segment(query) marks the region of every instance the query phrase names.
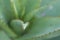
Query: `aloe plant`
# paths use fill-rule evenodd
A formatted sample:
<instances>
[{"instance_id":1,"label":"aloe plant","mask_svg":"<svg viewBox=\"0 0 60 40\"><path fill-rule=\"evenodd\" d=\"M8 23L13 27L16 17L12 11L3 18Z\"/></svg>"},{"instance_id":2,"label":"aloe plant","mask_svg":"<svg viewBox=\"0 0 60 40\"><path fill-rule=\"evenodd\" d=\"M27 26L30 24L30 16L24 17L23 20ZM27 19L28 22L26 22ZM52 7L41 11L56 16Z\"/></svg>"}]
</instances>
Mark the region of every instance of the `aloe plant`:
<instances>
[{"instance_id":1,"label":"aloe plant","mask_svg":"<svg viewBox=\"0 0 60 40\"><path fill-rule=\"evenodd\" d=\"M59 6L60 0L0 0L0 40L60 40L59 37L60 39L60 16L59 18L60 14L60 4Z\"/></svg>"}]
</instances>

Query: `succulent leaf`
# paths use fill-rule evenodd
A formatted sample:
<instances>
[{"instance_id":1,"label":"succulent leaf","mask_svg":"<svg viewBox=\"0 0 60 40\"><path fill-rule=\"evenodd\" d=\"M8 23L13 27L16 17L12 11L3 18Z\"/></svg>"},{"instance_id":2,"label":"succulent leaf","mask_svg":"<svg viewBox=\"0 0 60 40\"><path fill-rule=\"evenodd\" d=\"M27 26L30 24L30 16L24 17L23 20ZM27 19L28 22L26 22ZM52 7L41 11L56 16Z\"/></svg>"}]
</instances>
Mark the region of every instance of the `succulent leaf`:
<instances>
[{"instance_id":1,"label":"succulent leaf","mask_svg":"<svg viewBox=\"0 0 60 40\"><path fill-rule=\"evenodd\" d=\"M23 18L24 18L24 21L30 21L32 17L35 15L35 12L33 12L35 10L40 8L40 2L41 0L27 0L27 3L26 6L25 6L26 8L25 8L26 10L25 10L25 14ZM33 12L33 13L32 12ZM29 17L29 18L28 18Z\"/></svg>"},{"instance_id":2,"label":"succulent leaf","mask_svg":"<svg viewBox=\"0 0 60 40\"><path fill-rule=\"evenodd\" d=\"M57 39L53 39L58 37L58 40L60 40L59 37L60 39L60 7L59 3L60 5L60 0L0 0L0 40L53 40L51 39L55 40Z\"/></svg>"},{"instance_id":3,"label":"succulent leaf","mask_svg":"<svg viewBox=\"0 0 60 40\"><path fill-rule=\"evenodd\" d=\"M0 28L2 28L9 36L14 38L18 36L12 31L12 29L10 29L8 25L7 26L7 22L6 24L3 20L0 20Z\"/></svg>"},{"instance_id":4,"label":"succulent leaf","mask_svg":"<svg viewBox=\"0 0 60 40\"><path fill-rule=\"evenodd\" d=\"M60 10L59 12L60 8L60 5L58 5L60 2L59 3L60 0L56 0L54 1L48 5L45 5L48 7L44 9L43 10L42 12L40 9L40 13L36 14L37 16L35 17L40 17L44 15L44 17L47 16L51 16L55 17L60 16Z\"/></svg>"},{"instance_id":5,"label":"succulent leaf","mask_svg":"<svg viewBox=\"0 0 60 40\"><path fill-rule=\"evenodd\" d=\"M28 31L27 34L26 34L22 37L19 39L18 40L22 39L20 40L25 40L29 39L27 40L39 39L39 40L42 39L46 39L55 37L60 35L59 33L60 33L59 29L60 31L60 17L43 17L41 18L35 18L33 22L32 20L32 24L30 24L30 29L26 31ZM37 25L36 26L36 24L37 24ZM29 36L29 37L28 38L28 36Z\"/></svg>"},{"instance_id":6,"label":"succulent leaf","mask_svg":"<svg viewBox=\"0 0 60 40\"><path fill-rule=\"evenodd\" d=\"M23 21L19 20L12 20L10 24L13 30L19 35L21 35L21 34L24 30L23 25Z\"/></svg>"}]
</instances>

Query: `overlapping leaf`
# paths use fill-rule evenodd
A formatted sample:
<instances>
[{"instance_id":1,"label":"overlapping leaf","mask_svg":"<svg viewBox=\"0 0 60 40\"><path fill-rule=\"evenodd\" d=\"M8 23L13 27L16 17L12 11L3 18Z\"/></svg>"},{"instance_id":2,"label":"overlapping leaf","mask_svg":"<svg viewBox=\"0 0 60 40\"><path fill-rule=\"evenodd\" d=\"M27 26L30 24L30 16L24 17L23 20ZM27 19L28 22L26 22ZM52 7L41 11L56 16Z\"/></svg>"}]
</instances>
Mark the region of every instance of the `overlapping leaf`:
<instances>
[{"instance_id":1,"label":"overlapping leaf","mask_svg":"<svg viewBox=\"0 0 60 40\"><path fill-rule=\"evenodd\" d=\"M25 10L26 8L25 13L25 14L23 18L24 18L24 21L28 21L33 17L35 13L34 10L38 9L39 7L40 9L40 4L41 0L27 0L27 3L25 7L26 7Z\"/></svg>"},{"instance_id":2,"label":"overlapping leaf","mask_svg":"<svg viewBox=\"0 0 60 40\"><path fill-rule=\"evenodd\" d=\"M12 38L16 37L17 37L17 36L8 25L2 12L1 10L0 17L0 28L4 30L7 34L8 35L10 36L8 37L14 37Z\"/></svg>"},{"instance_id":3,"label":"overlapping leaf","mask_svg":"<svg viewBox=\"0 0 60 40\"><path fill-rule=\"evenodd\" d=\"M22 37L15 40L43 40L43 39L49 39L49 38L57 37L57 36L60 36L60 17L57 16L60 16L60 5L58 5L60 2L59 2L60 0L41 0L42 2L41 2L41 7L43 8L42 6L45 6L46 5L46 8L44 8L44 10L42 9L40 10L40 0L2 0L0 1L0 5L3 5L3 13L2 10L0 10L0 19L1 19L0 22L1 22L1 20L5 22L5 19L8 19L6 20L7 22L11 20L12 19L22 18L24 21L30 21L31 20L31 22L28 28L27 28L27 34L23 35ZM10 32L9 31L10 29L8 28L8 25L5 23L0 27L5 30L6 32L9 32L10 34L12 34L13 37L14 37L14 34L12 34L13 32L11 33L11 31ZM5 16L5 19L3 18L3 20L1 19L1 16L2 16L1 13ZM33 20L31 20L33 17L34 16L34 19ZM4 28L7 27L8 29L8 30ZM0 9L1 9L2 6L0 6ZM36 11L36 9L39 9ZM44 16L44 17L41 17L41 16ZM1 2L3 3L1 4ZM0 23L0 25L2 24ZM4 27L4 26L6 26ZM47 7L48 6L48 7ZM36 12L35 11L36 11ZM37 13L37 14L36 14ZM35 14L36 14L36 15ZM35 15L35 16L34 16ZM8 20L8 21L7 21Z\"/></svg>"},{"instance_id":4,"label":"overlapping leaf","mask_svg":"<svg viewBox=\"0 0 60 40\"><path fill-rule=\"evenodd\" d=\"M60 31L57 30L60 30L60 17L42 17L44 18L39 18L33 19L35 20L31 23L33 24L30 24L30 30L28 30L27 34L21 38L21 40L32 40L35 39L33 40L37 39L35 40L39 39L38 40L42 39L46 39L55 37L60 35L60 33L59 35ZM36 26L36 24L37 24L37 25ZM47 35L46 36L46 34L47 34ZM28 38L28 36L29 36L29 37ZM19 39L19 40L20 40L20 39Z\"/></svg>"},{"instance_id":5,"label":"overlapping leaf","mask_svg":"<svg viewBox=\"0 0 60 40\"><path fill-rule=\"evenodd\" d=\"M53 37L59 36L60 34L59 33L60 33L60 31L58 31L58 29L60 30L59 28L60 28L59 25L60 25L60 22L58 21L60 18L55 16L59 16L59 14L60 12L59 12L58 8L59 8L59 5L58 4L59 4L59 0L55 1L52 3L48 5L48 7L43 11L42 16L47 16L49 20L48 21L49 21L49 23L45 20L45 18L43 18L42 21L41 18L40 18L41 16L40 15L41 15L41 13L38 14L38 15L40 16L39 19L36 19L36 21L34 21L35 19L33 20L34 22L33 23L31 23L32 25L30 25L30 27L31 29L28 31L28 34L24 36L23 38L21 38L21 40L25 40L26 39L26 40L37 40L37 39L40 40L41 39L41 40L44 39L44 36L45 38L52 38ZM42 35L43 36L42 39L41 38L38 38L36 37L36 34L38 37L41 37L41 34L48 34L46 37L45 35ZM57 30L57 32L54 33L54 31L56 31ZM51 17L51 16L54 16L54 17ZM51 34L48 33L51 32ZM49 18L48 16L50 16ZM54 20L56 20L55 22ZM44 21L45 23L43 23ZM29 36L28 38L27 36ZM24 38L25 36L26 38ZM31 39L29 39L31 37ZM56 6L56 5L58 5ZM56 19L56 18L58 18ZM41 21L39 22L39 21ZM46 23L48 23L46 24ZM49 24L51 24L49 25ZM32 26L32 25L34 25ZM35 27L37 27L35 28ZM50 29L50 28L52 28ZM46 33L46 32L48 32ZM40 33L42 33L40 34ZM52 0L51 0L52 1ZM40 14L40 15L39 15ZM55 14L56 14L56 15ZM46 22L45 21L46 21ZM58 23L59 22L59 23ZM54 25L55 25L55 26ZM46 29L45 28L46 28ZM45 29L45 30L44 30ZM46 31L45 30L46 30ZM45 32L45 33L44 32ZM38 36L39 35L39 36ZM34 38L35 37L35 38Z\"/></svg>"},{"instance_id":6,"label":"overlapping leaf","mask_svg":"<svg viewBox=\"0 0 60 40\"><path fill-rule=\"evenodd\" d=\"M27 0L2 0L2 4L4 9L3 12L4 14L8 21L9 20L19 18L21 18L24 14L25 9L25 5Z\"/></svg>"}]
</instances>

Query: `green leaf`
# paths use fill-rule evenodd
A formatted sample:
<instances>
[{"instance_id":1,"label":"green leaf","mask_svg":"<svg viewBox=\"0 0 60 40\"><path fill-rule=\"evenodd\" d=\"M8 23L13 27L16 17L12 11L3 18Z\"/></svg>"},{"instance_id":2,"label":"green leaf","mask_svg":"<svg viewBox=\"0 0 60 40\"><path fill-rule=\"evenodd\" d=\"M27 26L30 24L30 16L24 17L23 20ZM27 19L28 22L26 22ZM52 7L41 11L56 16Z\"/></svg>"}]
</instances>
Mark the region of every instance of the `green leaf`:
<instances>
[{"instance_id":1,"label":"green leaf","mask_svg":"<svg viewBox=\"0 0 60 40\"><path fill-rule=\"evenodd\" d=\"M13 30L20 36L24 30L23 25L23 21L19 20L12 20L10 24Z\"/></svg>"},{"instance_id":2,"label":"green leaf","mask_svg":"<svg viewBox=\"0 0 60 40\"><path fill-rule=\"evenodd\" d=\"M23 18L24 18L24 21L27 21L31 20L32 17L31 16L31 15L35 15L36 14L32 13L33 11L39 8L40 8L40 0L27 0L27 3L25 7L26 7L25 10L25 14ZM29 16L30 18L28 18Z\"/></svg>"},{"instance_id":3,"label":"green leaf","mask_svg":"<svg viewBox=\"0 0 60 40\"><path fill-rule=\"evenodd\" d=\"M0 40L11 40L4 31L0 31Z\"/></svg>"},{"instance_id":4,"label":"green leaf","mask_svg":"<svg viewBox=\"0 0 60 40\"><path fill-rule=\"evenodd\" d=\"M19 18L22 18L24 16L26 8L27 0L19 0L20 8L20 10L18 14L19 14Z\"/></svg>"},{"instance_id":5,"label":"green leaf","mask_svg":"<svg viewBox=\"0 0 60 40\"><path fill-rule=\"evenodd\" d=\"M4 30L9 36L14 38L18 36L11 30L13 29L10 29L5 19L3 14L2 13L1 11L0 16L0 28Z\"/></svg>"},{"instance_id":6,"label":"green leaf","mask_svg":"<svg viewBox=\"0 0 60 40\"><path fill-rule=\"evenodd\" d=\"M11 0L11 2L10 0L11 4L15 11L13 12L15 12L17 16L19 16L19 18L20 18L25 14L21 12L25 11L25 7L26 3L27 0ZM19 15L18 15L18 14L19 14Z\"/></svg>"},{"instance_id":7,"label":"green leaf","mask_svg":"<svg viewBox=\"0 0 60 40\"><path fill-rule=\"evenodd\" d=\"M3 9L3 15L4 15L7 22L14 18L14 17L13 13L11 9L10 0L3 0L1 1L3 6L2 5Z\"/></svg>"},{"instance_id":8,"label":"green leaf","mask_svg":"<svg viewBox=\"0 0 60 40\"><path fill-rule=\"evenodd\" d=\"M39 17L44 16L44 17L47 16L52 16L57 17L55 16L60 16L60 10L59 12L60 8L60 4L59 6L60 0L58 0L54 1L55 2L48 4L50 5L45 5L49 7L45 8L41 13L41 11L40 9L40 13L36 14L38 18L39 15Z\"/></svg>"},{"instance_id":9,"label":"green leaf","mask_svg":"<svg viewBox=\"0 0 60 40\"><path fill-rule=\"evenodd\" d=\"M60 8L60 4L59 6L60 1L59 3L60 0L58 0L55 2L55 3L50 5L47 9L45 13L46 13L46 16L60 16L60 10L59 12Z\"/></svg>"},{"instance_id":10,"label":"green leaf","mask_svg":"<svg viewBox=\"0 0 60 40\"><path fill-rule=\"evenodd\" d=\"M25 5L27 0L2 0L3 10L3 12L7 20L10 21L12 19L17 19L15 18L19 19L17 18L22 18L23 14L24 16L25 10Z\"/></svg>"},{"instance_id":11,"label":"green leaf","mask_svg":"<svg viewBox=\"0 0 60 40\"><path fill-rule=\"evenodd\" d=\"M3 12L3 5L2 4L3 0L1 0L0 4L1 4L0 8L1 6L0 11L0 28L4 30L9 36L14 38L15 37L17 36L9 27L7 23L7 21Z\"/></svg>"},{"instance_id":12,"label":"green leaf","mask_svg":"<svg viewBox=\"0 0 60 40\"><path fill-rule=\"evenodd\" d=\"M18 13L16 13L15 7L12 1L11 3L11 0L2 0L3 10L3 12L7 21L10 21L12 19L18 18Z\"/></svg>"},{"instance_id":13,"label":"green leaf","mask_svg":"<svg viewBox=\"0 0 60 40\"><path fill-rule=\"evenodd\" d=\"M28 14L26 17L27 18L23 21L26 22L27 22L31 20L40 10L40 8L39 8L37 9L36 9ZM28 15L29 15L29 16L28 17Z\"/></svg>"},{"instance_id":14,"label":"green leaf","mask_svg":"<svg viewBox=\"0 0 60 40\"><path fill-rule=\"evenodd\" d=\"M27 27L27 34L26 34L22 37L17 40L34 40L32 39L36 40L34 39L39 40L43 39L41 40L46 39L53 38L57 36L60 36L60 17L47 17L37 18L38 17L34 18L32 22L30 24L29 29L29 31Z\"/></svg>"}]
</instances>

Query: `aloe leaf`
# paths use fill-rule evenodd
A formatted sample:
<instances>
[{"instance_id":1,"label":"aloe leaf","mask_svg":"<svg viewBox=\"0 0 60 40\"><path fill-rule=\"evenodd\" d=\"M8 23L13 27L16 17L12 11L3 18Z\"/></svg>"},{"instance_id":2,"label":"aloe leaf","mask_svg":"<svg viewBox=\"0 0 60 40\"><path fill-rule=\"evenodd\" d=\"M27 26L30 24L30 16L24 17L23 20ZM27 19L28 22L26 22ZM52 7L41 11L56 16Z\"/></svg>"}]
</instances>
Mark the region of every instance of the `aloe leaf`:
<instances>
[{"instance_id":1,"label":"aloe leaf","mask_svg":"<svg viewBox=\"0 0 60 40\"><path fill-rule=\"evenodd\" d=\"M10 29L6 21L5 20L4 16L1 12L0 14L0 28L4 30L9 36L13 38L17 37L17 35L11 30L13 29Z\"/></svg>"},{"instance_id":2,"label":"aloe leaf","mask_svg":"<svg viewBox=\"0 0 60 40\"><path fill-rule=\"evenodd\" d=\"M60 16L60 10L59 12L60 8L60 5L58 5L60 2L59 3L60 0L57 0L55 3L50 5L47 9L45 13L46 13L46 16ZM47 12L47 10L48 10L48 11Z\"/></svg>"},{"instance_id":3,"label":"aloe leaf","mask_svg":"<svg viewBox=\"0 0 60 40\"><path fill-rule=\"evenodd\" d=\"M10 24L13 30L20 36L24 30L23 25L23 21L19 20L12 20Z\"/></svg>"},{"instance_id":4,"label":"aloe leaf","mask_svg":"<svg viewBox=\"0 0 60 40\"><path fill-rule=\"evenodd\" d=\"M46 7L50 7L46 5L44 7L40 7L40 8L36 13L34 16L35 17L40 17L38 18L43 17L45 16L45 13L42 11L44 11L48 8Z\"/></svg>"},{"instance_id":5,"label":"aloe leaf","mask_svg":"<svg viewBox=\"0 0 60 40\"><path fill-rule=\"evenodd\" d=\"M31 20L40 10L40 8L39 8L37 9L36 9L28 14L26 17L26 20L25 18L24 22L27 22Z\"/></svg>"},{"instance_id":6,"label":"aloe leaf","mask_svg":"<svg viewBox=\"0 0 60 40\"><path fill-rule=\"evenodd\" d=\"M14 18L14 14L13 16L10 4L10 0L2 0L3 10L3 12L8 22L8 20L11 20L11 18Z\"/></svg>"},{"instance_id":7,"label":"aloe leaf","mask_svg":"<svg viewBox=\"0 0 60 40\"><path fill-rule=\"evenodd\" d=\"M2 6L0 9L0 28L4 30L9 36L14 38L15 37L17 36L9 27L7 23L7 19L6 21L4 14L2 10L3 10L3 8ZM3 6L2 3L0 4ZM2 0L0 1L2 2Z\"/></svg>"},{"instance_id":8,"label":"aloe leaf","mask_svg":"<svg viewBox=\"0 0 60 40\"><path fill-rule=\"evenodd\" d=\"M3 12L5 16L7 21L10 21L12 19L18 18L18 13L17 13L13 2L10 1L12 0L2 0L3 10Z\"/></svg>"},{"instance_id":9,"label":"aloe leaf","mask_svg":"<svg viewBox=\"0 0 60 40\"><path fill-rule=\"evenodd\" d=\"M19 18L21 19L24 15L25 14L25 10L26 10L26 4L27 4L27 0L18 0L19 2L16 2L17 5L16 6L18 6L17 8L19 9L20 8L20 9L18 13L19 14ZM19 3L19 5L17 3ZM21 5L19 6L19 5Z\"/></svg>"},{"instance_id":10,"label":"aloe leaf","mask_svg":"<svg viewBox=\"0 0 60 40\"><path fill-rule=\"evenodd\" d=\"M13 10L14 13L13 14L15 15L16 19L19 18L18 13L18 11L15 4L14 0L10 0L10 4L12 5L10 5L12 9L10 10Z\"/></svg>"},{"instance_id":11,"label":"aloe leaf","mask_svg":"<svg viewBox=\"0 0 60 40\"><path fill-rule=\"evenodd\" d=\"M36 14L36 15L41 17L43 14L45 18L45 16L53 16L56 17L56 16L60 16L60 11L59 11L60 10L60 5L58 5L60 2L59 2L60 0L56 0L56 1L54 1L54 3L51 3L49 5L47 5L48 7L46 8L41 12L40 13ZM41 15L41 16L40 15Z\"/></svg>"},{"instance_id":12,"label":"aloe leaf","mask_svg":"<svg viewBox=\"0 0 60 40\"><path fill-rule=\"evenodd\" d=\"M19 16L20 19L24 14L25 13L22 13L24 9L25 12L25 8L26 0L11 0L11 2L10 0L11 4L14 8L16 14L20 14L16 16Z\"/></svg>"},{"instance_id":13,"label":"aloe leaf","mask_svg":"<svg viewBox=\"0 0 60 40\"><path fill-rule=\"evenodd\" d=\"M13 38L17 37L17 35L11 30L13 29L10 29L8 25L2 20L0 20L0 28L4 30L5 32L6 30L6 32L9 36Z\"/></svg>"},{"instance_id":14,"label":"aloe leaf","mask_svg":"<svg viewBox=\"0 0 60 40\"><path fill-rule=\"evenodd\" d=\"M24 16L25 10L25 5L27 0L2 0L3 4L2 2L3 8L6 10L3 11L6 18L9 20L17 18L22 18L23 14Z\"/></svg>"},{"instance_id":15,"label":"aloe leaf","mask_svg":"<svg viewBox=\"0 0 60 40\"><path fill-rule=\"evenodd\" d=\"M39 8L40 8L40 0L27 0L27 3L25 7L26 7L25 10L25 14L23 18L24 18L24 21L28 21L32 18L31 15L34 15L34 13L30 13ZM30 19L28 18L26 17L30 17ZM29 19L29 20L28 20L28 19Z\"/></svg>"},{"instance_id":16,"label":"aloe leaf","mask_svg":"<svg viewBox=\"0 0 60 40\"><path fill-rule=\"evenodd\" d=\"M19 39L24 40L34 40L32 39L36 40L34 39L39 40L47 39L52 38L53 38L57 36L60 36L59 32L60 33L59 29L60 31L60 17L44 17L40 18L35 18L32 22L29 27L31 28L28 30L27 29L27 34L26 34L22 37L16 40L21 40Z\"/></svg>"},{"instance_id":17,"label":"aloe leaf","mask_svg":"<svg viewBox=\"0 0 60 40\"><path fill-rule=\"evenodd\" d=\"M0 40L11 40L8 36L4 31L0 31Z\"/></svg>"}]
</instances>

